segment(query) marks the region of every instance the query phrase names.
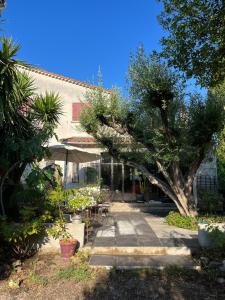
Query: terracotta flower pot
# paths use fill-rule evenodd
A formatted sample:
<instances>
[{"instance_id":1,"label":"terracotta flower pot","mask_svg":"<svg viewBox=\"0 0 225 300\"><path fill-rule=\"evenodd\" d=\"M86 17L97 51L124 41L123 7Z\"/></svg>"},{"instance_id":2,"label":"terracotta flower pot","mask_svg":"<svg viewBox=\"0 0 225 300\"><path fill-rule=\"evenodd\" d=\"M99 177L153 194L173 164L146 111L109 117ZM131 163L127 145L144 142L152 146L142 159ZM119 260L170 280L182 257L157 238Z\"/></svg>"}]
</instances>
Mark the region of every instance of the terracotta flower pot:
<instances>
[{"instance_id":1,"label":"terracotta flower pot","mask_svg":"<svg viewBox=\"0 0 225 300\"><path fill-rule=\"evenodd\" d=\"M69 258L74 255L75 250L77 245L77 240L73 239L69 239L71 240L60 240L61 257L65 258Z\"/></svg>"}]
</instances>

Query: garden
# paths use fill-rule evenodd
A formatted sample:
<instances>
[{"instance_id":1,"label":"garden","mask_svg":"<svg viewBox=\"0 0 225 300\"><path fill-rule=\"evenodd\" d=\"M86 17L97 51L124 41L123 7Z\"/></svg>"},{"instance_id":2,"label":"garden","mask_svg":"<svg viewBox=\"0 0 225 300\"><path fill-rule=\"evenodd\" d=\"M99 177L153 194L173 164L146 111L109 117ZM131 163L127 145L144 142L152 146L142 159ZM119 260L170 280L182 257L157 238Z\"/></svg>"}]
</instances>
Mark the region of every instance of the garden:
<instances>
[{"instance_id":1,"label":"garden","mask_svg":"<svg viewBox=\"0 0 225 300\"><path fill-rule=\"evenodd\" d=\"M105 199L104 191L100 191L99 185L91 185L74 189L64 189L62 186L61 173L58 166L54 165L41 169L36 166L26 178L26 187L15 195L21 200L17 202L18 212L15 219L3 217L1 219L1 237L3 242L2 255L6 253L14 258L21 259L25 259L34 255L42 246L47 244L50 238L56 239L60 245L63 257L68 257L72 256L78 247L79 249L78 240L74 239L74 232L76 236L76 231L73 227L71 232L69 232L67 226L74 223L75 226L83 225L81 230L80 237L82 244L90 239L94 232L94 227L100 224L102 215L107 208L107 204L101 204Z\"/></svg>"},{"instance_id":2,"label":"garden","mask_svg":"<svg viewBox=\"0 0 225 300\"><path fill-rule=\"evenodd\" d=\"M93 225L101 221L99 210L104 211L103 205L100 210L98 206L104 199L104 193L100 191L99 186L88 186L77 189L64 189L62 183L62 173L60 167L54 164L41 168L40 162L49 157L50 153L46 144L50 138L55 135L54 131L63 112L63 107L58 95L50 92L37 95L32 79L25 73L18 69L17 65L27 65L15 59L19 47L10 39L3 38L1 46L0 54L1 62L0 66L2 79L0 84L1 94L1 110L0 131L1 146L0 153L0 238L1 246L0 251L1 277L4 277L13 270L13 263L18 260L23 261L36 254L39 249L51 239L57 239L57 245L60 245L65 256L71 256L79 245L67 228L68 223L83 223L83 234L81 231L81 240L88 239L93 231Z\"/></svg>"},{"instance_id":3,"label":"garden","mask_svg":"<svg viewBox=\"0 0 225 300\"><path fill-rule=\"evenodd\" d=\"M178 266L166 267L162 270L145 269L135 270L126 270L94 268L89 265L90 253L81 247L90 244L108 209L108 191L101 189L101 184L81 186L67 189L63 187L62 171L56 163L42 168L40 163L51 158L49 142L52 138L59 140L55 132L60 123L65 108L58 94L48 91L39 94L34 82L24 70L31 66L17 58L20 47L10 38L1 38L0 43L0 230L0 299L71 299L107 299L221 299L225 299L225 204L225 101L224 18L225 6L223 1L196 1L162 0L163 10L158 19L167 34L161 40L162 51L147 53L142 45L131 57L128 72L128 97L124 97L117 88L106 93L100 78L99 86L89 89L85 96L86 104L80 115L80 125L109 155L110 161L121 162L121 173L123 177L121 188L124 193L124 165L137 170L149 184L156 187L173 202L176 210L169 213L165 219L167 225L198 231L199 250L192 254L193 260L200 266L199 270L184 269ZM214 156L218 173L215 191L198 190L196 195L194 191L195 180L201 166L209 157L209 153ZM144 194L145 181L140 185L141 199ZM190 78L194 83L196 91L190 86ZM131 182L130 170L126 177ZM110 174L116 169L111 165Z\"/></svg>"},{"instance_id":4,"label":"garden","mask_svg":"<svg viewBox=\"0 0 225 300\"><path fill-rule=\"evenodd\" d=\"M224 299L225 295L223 284L216 280L220 275L218 271L211 269L199 272L199 271L185 269L175 266L168 267L164 270L142 269L137 270L95 269L91 268L88 264L88 252L80 252L75 256L68 260L62 260L58 254L39 255L27 260L23 265L15 264L10 280L0 282L0 291L1 299L54 299L71 299L72 296L75 299L123 299L127 298L146 299L191 299L198 299L202 297L210 299Z\"/></svg>"}]
</instances>

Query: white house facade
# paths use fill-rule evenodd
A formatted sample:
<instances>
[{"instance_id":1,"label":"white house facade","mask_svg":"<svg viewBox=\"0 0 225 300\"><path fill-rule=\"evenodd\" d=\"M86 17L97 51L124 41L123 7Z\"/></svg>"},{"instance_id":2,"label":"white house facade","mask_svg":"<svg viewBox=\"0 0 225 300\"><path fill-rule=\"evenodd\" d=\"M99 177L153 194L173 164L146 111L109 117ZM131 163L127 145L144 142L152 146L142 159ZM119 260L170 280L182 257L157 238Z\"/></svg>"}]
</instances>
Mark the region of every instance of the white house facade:
<instances>
[{"instance_id":1,"label":"white house facade","mask_svg":"<svg viewBox=\"0 0 225 300\"><path fill-rule=\"evenodd\" d=\"M59 123L55 131L57 138L53 138L49 141L49 145L54 145L60 143L68 143L80 148L84 151L100 154L102 150L96 143L94 139L84 131L82 129L79 121L79 117L82 107L85 102L85 94L91 89L95 89L96 86L66 77L56 74L37 68L32 68L20 67L20 71L23 71L28 74L33 79L37 94L38 93L53 92L59 95L62 106L63 113L60 117ZM85 184L87 180L85 172L89 165L97 168L97 172L100 172L99 167L99 161L91 162L92 163L77 164L69 162L67 169L67 182L69 187L71 184L75 185L79 183L80 185ZM65 171L65 163L61 161L55 161L55 163L61 166L64 174ZM105 90L107 94L111 91ZM50 163L52 161L47 161L46 164Z\"/></svg>"}]
</instances>

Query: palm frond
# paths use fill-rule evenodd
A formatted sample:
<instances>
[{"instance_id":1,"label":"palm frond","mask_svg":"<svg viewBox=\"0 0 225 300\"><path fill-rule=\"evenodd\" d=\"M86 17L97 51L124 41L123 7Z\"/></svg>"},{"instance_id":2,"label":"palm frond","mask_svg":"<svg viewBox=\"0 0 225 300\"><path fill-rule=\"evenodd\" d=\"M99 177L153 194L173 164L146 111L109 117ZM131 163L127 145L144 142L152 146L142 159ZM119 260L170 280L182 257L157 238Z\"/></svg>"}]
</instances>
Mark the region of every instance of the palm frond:
<instances>
[{"instance_id":1,"label":"palm frond","mask_svg":"<svg viewBox=\"0 0 225 300\"><path fill-rule=\"evenodd\" d=\"M63 114L62 109L62 104L60 100L59 95L51 92L47 92L44 94L39 95L34 99L32 107L34 116L37 120L43 123L48 124L56 125L59 121L60 116Z\"/></svg>"}]
</instances>

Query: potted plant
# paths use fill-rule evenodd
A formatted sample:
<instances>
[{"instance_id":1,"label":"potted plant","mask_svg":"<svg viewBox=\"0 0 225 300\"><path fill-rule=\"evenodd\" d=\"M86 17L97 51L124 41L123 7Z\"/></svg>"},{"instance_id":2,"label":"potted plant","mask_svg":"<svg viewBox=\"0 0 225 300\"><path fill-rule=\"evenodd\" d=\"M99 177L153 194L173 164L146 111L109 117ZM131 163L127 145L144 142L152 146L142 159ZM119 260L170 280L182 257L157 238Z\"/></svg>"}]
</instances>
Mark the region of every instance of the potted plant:
<instances>
[{"instance_id":1,"label":"potted plant","mask_svg":"<svg viewBox=\"0 0 225 300\"><path fill-rule=\"evenodd\" d=\"M76 239L72 238L71 234L67 232L65 218L63 211L64 203L66 199L66 195L64 190L60 187L58 186L57 188L51 191L49 195L49 199L58 207L58 220L48 229L48 233L55 239L59 239L59 241L61 252L61 257L66 258L72 257L74 253L77 246L78 241Z\"/></svg>"},{"instance_id":2,"label":"potted plant","mask_svg":"<svg viewBox=\"0 0 225 300\"><path fill-rule=\"evenodd\" d=\"M61 257L65 258L69 258L74 255L77 245L78 241L76 239L72 238L71 234L67 232L65 223L63 219L60 219L56 222L55 223L53 227L52 227L48 230L51 235L56 239L59 239L60 248L61 252Z\"/></svg>"},{"instance_id":3,"label":"potted plant","mask_svg":"<svg viewBox=\"0 0 225 300\"><path fill-rule=\"evenodd\" d=\"M73 215L71 219L73 223L81 223L82 221L82 219L80 213L82 211L91 205L91 197L85 193L80 190L77 190L77 191L73 193L73 195L68 201L68 205L69 209L73 212Z\"/></svg>"}]
</instances>

